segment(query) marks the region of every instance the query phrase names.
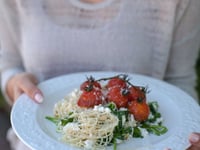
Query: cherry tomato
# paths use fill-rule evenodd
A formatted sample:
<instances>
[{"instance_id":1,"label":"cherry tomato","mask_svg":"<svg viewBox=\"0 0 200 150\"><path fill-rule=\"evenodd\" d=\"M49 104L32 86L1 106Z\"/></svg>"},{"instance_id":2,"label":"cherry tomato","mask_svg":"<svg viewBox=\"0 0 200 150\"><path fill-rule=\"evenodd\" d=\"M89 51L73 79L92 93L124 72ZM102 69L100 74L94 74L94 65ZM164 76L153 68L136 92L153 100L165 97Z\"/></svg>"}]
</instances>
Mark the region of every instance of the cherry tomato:
<instances>
[{"instance_id":1,"label":"cherry tomato","mask_svg":"<svg viewBox=\"0 0 200 150\"><path fill-rule=\"evenodd\" d=\"M129 102L128 106L128 110L129 110L131 114L133 114L134 117L136 121L140 122L145 121L147 120L150 112L149 107L147 103L143 101L144 102L132 101L130 102Z\"/></svg>"},{"instance_id":2,"label":"cherry tomato","mask_svg":"<svg viewBox=\"0 0 200 150\"><path fill-rule=\"evenodd\" d=\"M81 94L77 104L79 105L77 106L88 108L94 107L96 105L102 104L104 98L102 93L101 90L98 90L94 89L90 91L83 91L83 93Z\"/></svg>"},{"instance_id":3,"label":"cherry tomato","mask_svg":"<svg viewBox=\"0 0 200 150\"><path fill-rule=\"evenodd\" d=\"M101 88L101 84L98 82L94 80L88 80L84 82L83 82L80 87L80 88L82 91L86 90L84 91L89 91L93 89L94 88L102 89Z\"/></svg>"},{"instance_id":4,"label":"cherry tomato","mask_svg":"<svg viewBox=\"0 0 200 150\"><path fill-rule=\"evenodd\" d=\"M111 79L108 81L106 88L107 87L109 89L115 87L126 88L127 86L126 81L125 80L118 77L116 77Z\"/></svg>"},{"instance_id":5,"label":"cherry tomato","mask_svg":"<svg viewBox=\"0 0 200 150\"><path fill-rule=\"evenodd\" d=\"M108 92L106 98L107 101L110 102L114 102L118 108L125 107L126 109L128 102L128 94L125 92L127 92L126 89L125 89L118 87L113 87L115 88L111 88Z\"/></svg>"},{"instance_id":6,"label":"cherry tomato","mask_svg":"<svg viewBox=\"0 0 200 150\"><path fill-rule=\"evenodd\" d=\"M131 86L129 89L129 101L136 101L134 100L141 101L145 101L146 103L146 95L144 91L143 91L138 87Z\"/></svg>"}]
</instances>

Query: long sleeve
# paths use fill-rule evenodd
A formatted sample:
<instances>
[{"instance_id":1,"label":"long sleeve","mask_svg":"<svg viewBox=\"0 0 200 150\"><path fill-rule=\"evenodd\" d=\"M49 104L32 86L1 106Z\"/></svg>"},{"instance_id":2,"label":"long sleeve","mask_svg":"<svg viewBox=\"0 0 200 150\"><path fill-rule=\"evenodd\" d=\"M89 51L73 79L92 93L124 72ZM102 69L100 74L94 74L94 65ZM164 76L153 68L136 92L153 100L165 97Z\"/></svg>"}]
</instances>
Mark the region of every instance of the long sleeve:
<instances>
[{"instance_id":1,"label":"long sleeve","mask_svg":"<svg viewBox=\"0 0 200 150\"><path fill-rule=\"evenodd\" d=\"M1 59L2 87L5 94L5 86L9 78L18 72L23 71L23 63L27 71L35 74L38 78L46 79L71 72L94 70L119 70L127 72L132 72L149 75L163 79L183 89L195 97L195 75L194 66L200 41L200 21L199 17L200 11L200 0L168 0L164 1L160 0L150 0L148 4L145 0L137 1L130 0L128 1L120 1L128 8L121 7L119 16L112 20L101 29L101 25L98 29L92 24L93 29L87 30L80 30L79 27L90 27L91 19L101 16L99 13L95 14L91 11L85 11L86 18L92 14L92 18L81 21L89 21L89 26L71 26L76 24L76 22L70 22L76 13L70 13L71 11L80 13L79 9L68 1L64 3L66 5L59 5L62 9L71 8L66 14L50 14L56 11L56 0L52 5L46 1L45 7L41 7L43 0L33 1L0 0L0 39L2 50ZM59 24L58 17L61 21L67 18L66 27ZM81 16L78 20L84 16L81 12ZM91 55L79 55L83 53ZM48 9L53 9L49 13ZM17 6L15 2L19 2ZM93 55L95 49L95 55Z\"/></svg>"},{"instance_id":2,"label":"long sleeve","mask_svg":"<svg viewBox=\"0 0 200 150\"><path fill-rule=\"evenodd\" d=\"M0 64L1 64L0 68L1 74L1 86L4 95L8 101L9 102L5 92L5 87L8 80L14 75L19 72L23 71L22 61L18 50L18 46L20 42L19 33L19 19L17 13L15 1L11 0L2 0L4 1L0 1L0 39L1 51Z\"/></svg>"},{"instance_id":3,"label":"long sleeve","mask_svg":"<svg viewBox=\"0 0 200 150\"><path fill-rule=\"evenodd\" d=\"M199 16L200 12L200 1L198 0L192 0L188 1L187 5L182 2L185 0L181 0L179 5L178 8L179 9L177 13L181 16L176 17L176 23L175 25L176 27L174 31L173 39L170 56L169 57L168 66L166 72L165 80L179 87L187 92L192 96L197 99L197 97L195 91L196 76L195 71L195 64L198 53L200 41L200 20Z\"/></svg>"}]
</instances>

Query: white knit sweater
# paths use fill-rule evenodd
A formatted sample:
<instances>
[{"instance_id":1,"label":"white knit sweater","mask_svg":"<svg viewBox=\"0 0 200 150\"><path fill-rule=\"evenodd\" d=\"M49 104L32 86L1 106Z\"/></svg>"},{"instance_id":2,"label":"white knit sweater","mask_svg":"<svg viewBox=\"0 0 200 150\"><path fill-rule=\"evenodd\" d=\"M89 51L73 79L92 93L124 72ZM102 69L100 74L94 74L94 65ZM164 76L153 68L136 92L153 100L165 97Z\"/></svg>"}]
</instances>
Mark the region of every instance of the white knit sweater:
<instances>
[{"instance_id":1,"label":"white knit sweater","mask_svg":"<svg viewBox=\"0 0 200 150\"><path fill-rule=\"evenodd\" d=\"M168 81L180 87L194 96L195 75L194 66L200 42L200 0L108 0L98 4L91 4L81 3L77 0L0 0L0 29L1 57L1 63L2 87L4 90L8 79L18 72L26 71L35 74L40 81L60 75L73 72L103 70L103 71L110 70L128 72L143 74Z\"/></svg>"}]
</instances>

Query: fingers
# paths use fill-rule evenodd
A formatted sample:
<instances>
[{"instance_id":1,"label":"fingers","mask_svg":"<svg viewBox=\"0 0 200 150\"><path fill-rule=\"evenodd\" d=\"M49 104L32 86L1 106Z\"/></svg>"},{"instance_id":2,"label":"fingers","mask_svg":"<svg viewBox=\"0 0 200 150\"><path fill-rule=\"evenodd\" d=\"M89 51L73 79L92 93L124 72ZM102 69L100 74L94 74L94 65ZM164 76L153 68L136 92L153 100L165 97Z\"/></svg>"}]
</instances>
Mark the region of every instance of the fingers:
<instances>
[{"instance_id":1,"label":"fingers","mask_svg":"<svg viewBox=\"0 0 200 150\"><path fill-rule=\"evenodd\" d=\"M27 73L22 73L13 77L8 81L7 88L7 92L9 97L14 101L23 93L25 93L32 99L38 103L41 103L43 101L43 97L42 93L38 87L36 86L38 82L34 75Z\"/></svg>"},{"instance_id":2,"label":"fingers","mask_svg":"<svg viewBox=\"0 0 200 150\"><path fill-rule=\"evenodd\" d=\"M192 145L185 150L199 150L199 147L196 147Z\"/></svg>"},{"instance_id":3,"label":"fingers","mask_svg":"<svg viewBox=\"0 0 200 150\"><path fill-rule=\"evenodd\" d=\"M193 150L200 149L200 133L191 133L189 137L189 142L191 143L190 150Z\"/></svg>"},{"instance_id":4,"label":"fingers","mask_svg":"<svg viewBox=\"0 0 200 150\"><path fill-rule=\"evenodd\" d=\"M14 88L13 92L14 96L13 94L13 99L14 101L24 92L17 87L17 86L12 87Z\"/></svg>"},{"instance_id":5,"label":"fingers","mask_svg":"<svg viewBox=\"0 0 200 150\"><path fill-rule=\"evenodd\" d=\"M27 81L23 81L23 84L19 85L19 86L22 91L23 92L19 92L20 94L22 93L26 93L30 98L34 100L38 103L42 103L43 102L43 98L42 93L37 87L36 85L32 84L32 82Z\"/></svg>"},{"instance_id":6,"label":"fingers","mask_svg":"<svg viewBox=\"0 0 200 150\"><path fill-rule=\"evenodd\" d=\"M200 133L191 133L189 137L189 141L191 145L185 150L200 150ZM164 149L167 150L171 150L169 149Z\"/></svg>"},{"instance_id":7,"label":"fingers","mask_svg":"<svg viewBox=\"0 0 200 150\"><path fill-rule=\"evenodd\" d=\"M185 150L199 150L200 148L200 133L191 133L189 137L189 141L191 145Z\"/></svg>"},{"instance_id":8,"label":"fingers","mask_svg":"<svg viewBox=\"0 0 200 150\"><path fill-rule=\"evenodd\" d=\"M24 78L22 81L21 79L19 83L18 81L19 87L19 89L23 92L27 94L30 98L34 100L38 103L42 103L43 99L42 92L37 88L36 83L36 79L32 76L27 77L29 78Z\"/></svg>"},{"instance_id":9,"label":"fingers","mask_svg":"<svg viewBox=\"0 0 200 150\"><path fill-rule=\"evenodd\" d=\"M190 133L189 140L192 144L199 144L199 148L200 146L200 133L192 133L191 135Z\"/></svg>"}]
</instances>

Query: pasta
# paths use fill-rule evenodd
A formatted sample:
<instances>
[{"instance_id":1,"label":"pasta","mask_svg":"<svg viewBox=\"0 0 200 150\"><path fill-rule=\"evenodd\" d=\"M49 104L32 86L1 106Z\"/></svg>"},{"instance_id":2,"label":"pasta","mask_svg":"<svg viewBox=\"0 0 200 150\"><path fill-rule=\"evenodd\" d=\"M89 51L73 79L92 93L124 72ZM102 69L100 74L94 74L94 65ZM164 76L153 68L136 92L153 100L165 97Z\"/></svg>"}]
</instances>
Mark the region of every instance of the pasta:
<instances>
[{"instance_id":1,"label":"pasta","mask_svg":"<svg viewBox=\"0 0 200 150\"><path fill-rule=\"evenodd\" d=\"M84 109L77 106L77 100L79 95L80 95L78 91L75 90L72 94L69 95L64 99L55 104L54 113L55 116L59 118L64 118L69 117L73 118L73 122L71 122L62 127L62 124L58 125L59 130L62 134L62 141L66 142L73 145L80 147L83 147L87 149L91 149L91 147L94 149L102 149L110 143L113 137L113 132L115 128L118 124L118 118L114 115L112 114L108 108L107 109L100 106L97 106L93 109Z\"/></svg>"}]
</instances>

